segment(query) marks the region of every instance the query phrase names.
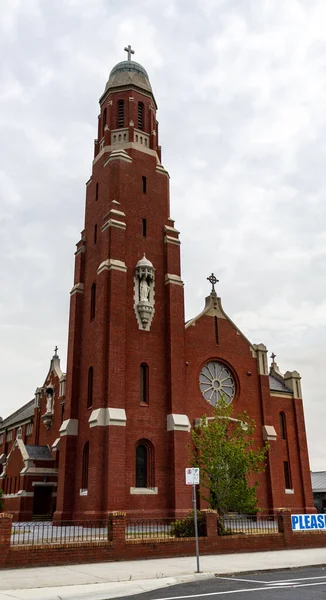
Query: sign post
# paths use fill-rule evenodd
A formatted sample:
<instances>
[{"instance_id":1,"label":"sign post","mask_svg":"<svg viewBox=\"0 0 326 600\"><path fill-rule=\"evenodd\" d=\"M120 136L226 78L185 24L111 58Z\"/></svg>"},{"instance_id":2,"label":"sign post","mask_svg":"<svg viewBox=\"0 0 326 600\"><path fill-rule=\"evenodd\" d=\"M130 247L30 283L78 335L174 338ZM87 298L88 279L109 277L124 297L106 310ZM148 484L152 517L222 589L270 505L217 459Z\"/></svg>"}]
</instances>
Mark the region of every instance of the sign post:
<instances>
[{"instance_id":1,"label":"sign post","mask_svg":"<svg viewBox=\"0 0 326 600\"><path fill-rule=\"evenodd\" d=\"M197 512L196 489L196 485L199 485L200 480L199 477L199 468L186 468L185 472L186 474L186 485L192 485L192 489L194 517L195 540L196 544L196 551L197 573L200 573L199 556L199 552L198 529Z\"/></svg>"}]
</instances>

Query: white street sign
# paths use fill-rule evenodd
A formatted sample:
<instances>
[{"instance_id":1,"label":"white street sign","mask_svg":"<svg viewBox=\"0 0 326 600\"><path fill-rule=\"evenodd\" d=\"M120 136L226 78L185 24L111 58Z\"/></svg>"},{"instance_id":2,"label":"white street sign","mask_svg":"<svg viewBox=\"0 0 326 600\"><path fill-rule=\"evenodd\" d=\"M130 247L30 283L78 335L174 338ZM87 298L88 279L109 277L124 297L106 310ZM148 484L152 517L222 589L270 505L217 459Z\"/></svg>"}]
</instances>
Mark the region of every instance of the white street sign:
<instances>
[{"instance_id":1,"label":"white street sign","mask_svg":"<svg viewBox=\"0 0 326 600\"><path fill-rule=\"evenodd\" d=\"M186 479L186 485L199 485L200 481L199 472L199 468L187 468L185 469Z\"/></svg>"}]
</instances>

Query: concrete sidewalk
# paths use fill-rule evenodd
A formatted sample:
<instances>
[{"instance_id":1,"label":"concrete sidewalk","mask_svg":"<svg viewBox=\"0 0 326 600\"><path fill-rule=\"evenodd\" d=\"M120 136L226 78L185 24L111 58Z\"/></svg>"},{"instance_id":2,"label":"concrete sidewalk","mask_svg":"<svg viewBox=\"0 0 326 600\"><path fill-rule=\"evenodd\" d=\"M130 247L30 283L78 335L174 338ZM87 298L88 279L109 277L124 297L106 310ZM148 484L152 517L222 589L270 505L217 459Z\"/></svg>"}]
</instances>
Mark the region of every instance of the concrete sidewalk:
<instances>
[{"instance_id":1,"label":"concrete sidewalk","mask_svg":"<svg viewBox=\"0 0 326 600\"><path fill-rule=\"evenodd\" d=\"M326 548L292 550L204 556L200 558L201 574L196 574L196 557L188 557L88 564L65 566L7 570L0 571L0 600L7 600L11 598L26 600L104 600L136 594L175 584L220 574L231 574L245 572L318 565L326 565Z\"/></svg>"}]
</instances>

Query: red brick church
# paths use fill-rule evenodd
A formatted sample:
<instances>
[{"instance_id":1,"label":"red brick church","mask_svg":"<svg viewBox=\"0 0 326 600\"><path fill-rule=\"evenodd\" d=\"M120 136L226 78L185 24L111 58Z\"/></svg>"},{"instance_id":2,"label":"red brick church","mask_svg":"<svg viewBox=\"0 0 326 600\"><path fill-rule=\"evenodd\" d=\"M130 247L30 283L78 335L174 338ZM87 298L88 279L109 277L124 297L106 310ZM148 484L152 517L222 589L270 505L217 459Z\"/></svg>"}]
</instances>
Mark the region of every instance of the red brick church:
<instances>
[{"instance_id":1,"label":"red brick church","mask_svg":"<svg viewBox=\"0 0 326 600\"><path fill-rule=\"evenodd\" d=\"M47 374L31 401L0 422L0 482L4 495L4 509L14 513L15 520L28 520L33 518L78 519L104 518L109 510L122 510L133 515L171 516L191 509L191 488L185 485L185 469L189 461L187 446L190 440L190 430L197 418L209 414L221 395L234 404L235 413L245 410L256 420L257 445L268 439L270 446L266 471L260 475L259 506L269 512L285 506L296 512L314 512L301 390L300 375L295 371L281 373L275 361L268 368L267 349L263 344L252 344L226 314L214 288L216 277L209 277L212 287L201 313L185 323L184 314L184 290L181 276L179 233L170 215L169 175L162 163L156 116L157 105L146 70L130 58L134 51L128 46L128 59L113 67L101 98L92 174L86 185L85 226L75 253L75 278L71 293L67 366L67 374L62 373L56 349Z\"/></svg>"}]
</instances>

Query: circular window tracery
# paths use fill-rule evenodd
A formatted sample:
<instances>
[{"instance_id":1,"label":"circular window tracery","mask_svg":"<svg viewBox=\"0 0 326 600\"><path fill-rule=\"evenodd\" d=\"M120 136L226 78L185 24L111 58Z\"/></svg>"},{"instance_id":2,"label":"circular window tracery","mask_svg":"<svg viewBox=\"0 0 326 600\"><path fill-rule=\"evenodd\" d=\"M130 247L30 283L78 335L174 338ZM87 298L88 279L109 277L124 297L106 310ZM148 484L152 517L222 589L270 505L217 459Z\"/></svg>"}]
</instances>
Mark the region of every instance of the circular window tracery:
<instances>
[{"instance_id":1,"label":"circular window tracery","mask_svg":"<svg viewBox=\"0 0 326 600\"><path fill-rule=\"evenodd\" d=\"M211 361L202 368L199 379L200 389L204 398L214 407L223 398L227 404L231 403L235 394L235 381L229 369L225 365L215 361Z\"/></svg>"}]
</instances>

